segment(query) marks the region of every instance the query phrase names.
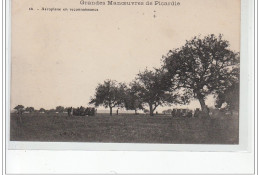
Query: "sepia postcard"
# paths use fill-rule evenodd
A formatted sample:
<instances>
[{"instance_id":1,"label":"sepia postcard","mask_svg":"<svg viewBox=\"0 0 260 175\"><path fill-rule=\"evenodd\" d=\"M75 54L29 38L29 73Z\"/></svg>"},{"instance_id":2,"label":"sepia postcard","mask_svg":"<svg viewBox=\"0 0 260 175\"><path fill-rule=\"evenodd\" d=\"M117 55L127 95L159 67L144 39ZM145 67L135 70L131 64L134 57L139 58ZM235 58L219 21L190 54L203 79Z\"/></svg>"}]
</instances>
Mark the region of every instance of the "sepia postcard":
<instances>
[{"instance_id":1,"label":"sepia postcard","mask_svg":"<svg viewBox=\"0 0 260 175\"><path fill-rule=\"evenodd\" d=\"M75 1L67 0L11 0L11 20L10 115L8 119L10 142L36 142L108 143L165 144L184 144L237 145L241 144L240 125L241 120L240 89L241 4L240 0L138 0L79 0Z\"/></svg>"}]
</instances>

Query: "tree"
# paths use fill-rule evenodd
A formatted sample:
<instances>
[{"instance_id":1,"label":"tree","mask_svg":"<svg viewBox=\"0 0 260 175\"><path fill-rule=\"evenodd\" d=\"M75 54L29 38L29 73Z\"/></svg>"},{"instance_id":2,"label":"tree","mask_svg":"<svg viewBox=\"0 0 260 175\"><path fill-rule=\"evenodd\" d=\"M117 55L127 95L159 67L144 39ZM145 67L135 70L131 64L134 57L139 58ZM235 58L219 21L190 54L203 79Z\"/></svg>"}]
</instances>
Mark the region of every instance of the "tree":
<instances>
[{"instance_id":1,"label":"tree","mask_svg":"<svg viewBox=\"0 0 260 175\"><path fill-rule=\"evenodd\" d=\"M19 114L19 112L23 112L24 110L24 106L22 105L18 105L14 108Z\"/></svg>"},{"instance_id":2,"label":"tree","mask_svg":"<svg viewBox=\"0 0 260 175\"><path fill-rule=\"evenodd\" d=\"M22 123L22 114L24 110L24 106L22 105L17 105L14 109L17 111L18 117L20 124Z\"/></svg>"},{"instance_id":3,"label":"tree","mask_svg":"<svg viewBox=\"0 0 260 175\"><path fill-rule=\"evenodd\" d=\"M127 89L126 90L124 101L124 107L128 110L135 110L135 114L137 114L137 110L139 109L143 110L144 109L143 106L143 101L139 98L137 94L138 92L135 91L135 88L131 87Z\"/></svg>"},{"instance_id":4,"label":"tree","mask_svg":"<svg viewBox=\"0 0 260 175\"><path fill-rule=\"evenodd\" d=\"M57 111L55 109L50 109L45 112L49 113L47 114L54 113Z\"/></svg>"},{"instance_id":5,"label":"tree","mask_svg":"<svg viewBox=\"0 0 260 175\"><path fill-rule=\"evenodd\" d=\"M163 106L164 105L168 105L172 103L181 103L180 97L178 93L173 94L173 90L172 93L169 88L167 80L165 77L165 71L164 73L162 69L155 69L151 71L152 70L145 69L144 71L139 73L136 78L131 84L132 89L136 94L137 96L141 101L149 106L150 116L153 116L153 114L155 110L159 105Z\"/></svg>"},{"instance_id":6,"label":"tree","mask_svg":"<svg viewBox=\"0 0 260 175\"><path fill-rule=\"evenodd\" d=\"M32 113L34 111L34 107L26 107L25 110L26 111L30 113Z\"/></svg>"},{"instance_id":7,"label":"tree","mask_svg":"<svg viewBox=\"0 0 260 175\"><path fill-rule=\"evenodd\" d=\"M30 112L30 108L28 107L26 107L24 111L29 112Z\"/></svg>"},{"instance_id":8,"label":"tree","mask_svg":"<svg viewBox=\"0 0 260 175\"><path fill-rule=\"evenodd\" d=\"M232 70L238 65L239 61L239 53L234 52L229 49L229 42L223 39L221 34L217 38L214 34L206 36L202 39L199 37L195 37L189 41L186 41L186 44L182 47L178 49L170 50L167 56L163 56L164 66L170 76L170 82L174 82L172 86L175 86L175 88L184 88L185 92L188 93L195 98L199 100L203 114L205 114L205 116L209 116L209 112L207 107L205 103L205 98L210 94L216 93L219 89L225 89L226 85L229 84L229 79L232 74Z\"/></svg>"},{"instance_id":9,"label":"tree","mask_svg":"<svg viewBox=\"0 0 260 175\"><path fill-rule=\"evenodd\" d=\"M90 104L94 104L96 107L102 105L106 108L108 108L109 106L110 112L111 117L112 115L112 109L115 107L122 107L124 106L124 102L126 89L126 85L123 83L118 83L115 81L111 80L107 80L102 84L98 84L98 85L95 91L95 97L93 98L91 98Z\"/></svg>"},{"instance_id":10,"label":"tree","mask_svg":"<svg viewBox=\"0 0 260 175\"><path fill-rule=\"evenodd\" d=\"M46 110L44 108L40 108L39 112L44 113Z\"/></svg>"},{"instance_id":11,"label":"tree","mask_svg":"<svg viewBox=\"0 0 260 175\"><path fill-rule=\"evenodd\" d=\"M60 106L57 106L56 108L56 112L62 113L64 111L64 107Z\"/></svg>"}]
</instances>

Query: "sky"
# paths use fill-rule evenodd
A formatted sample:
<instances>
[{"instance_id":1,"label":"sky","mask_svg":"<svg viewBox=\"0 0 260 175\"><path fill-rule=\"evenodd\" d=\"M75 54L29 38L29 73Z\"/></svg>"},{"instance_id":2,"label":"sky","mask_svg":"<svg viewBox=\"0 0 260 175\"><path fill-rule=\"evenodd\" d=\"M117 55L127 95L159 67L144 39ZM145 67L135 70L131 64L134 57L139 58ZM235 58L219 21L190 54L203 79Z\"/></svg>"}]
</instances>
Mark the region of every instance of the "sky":
<instances>
[{"instance_id":1,"label":"sky","mask_svg":"<svg viewBox=\"0 0 260 175\"><path fill-rule=\"evenodd\" d=\"M240 0L179 0L181 6L81 6L79 1L61 0L46 0L42 1L28 0L12 0L11 43L11 109L20 104L27 106L32 106L38 109L42 107L46 109L54 108L60 105L65 106L87 106L90 99L94 94L97 84L109 79L127 83L131 82L138 72L146 68L160 67L162 55L166 55L169 50L182 46L188 40L195 36L201 35L202 37L209 34L223 34L225 39L230 42L230 49L240 51ZM58 12L42 11L41 7L50 8L98 8L99 12ZM195 108L200 106L196 100L189 105L183 107ZM215 105L212 97L206 101L209 106ZM28 10L31 6L35 10ZM166 109L159 107L159 111Z\"/></svg>"}]
</instances>

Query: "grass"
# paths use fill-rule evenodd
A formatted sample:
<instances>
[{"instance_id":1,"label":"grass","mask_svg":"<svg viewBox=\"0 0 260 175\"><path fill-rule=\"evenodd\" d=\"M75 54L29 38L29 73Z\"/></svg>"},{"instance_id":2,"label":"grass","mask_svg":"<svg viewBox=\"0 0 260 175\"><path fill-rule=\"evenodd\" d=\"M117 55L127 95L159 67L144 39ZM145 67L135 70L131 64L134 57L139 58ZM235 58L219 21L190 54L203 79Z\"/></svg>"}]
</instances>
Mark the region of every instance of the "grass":
<instances>
[{"instance_id":1,"label":"grass","mask_svg":"<svg viewBox=\"0 0 260 175\"><path fill-rule=\"evenodd\" d=\"M147 115L137 115L129 114L114 116L111 117L107 114L98 114L95 116L75 116L68 118L66 114L38 114L23 114L22 119L22 124L16 123L16 114L11 114L11 126L10 137L11 141L32 141L83 142L97 142L130 143L155 143L198 144L238 144L239 123L238 120L238 116L228 117L218 117L205 119L195 118L173 118L168 115L160 115L151 117Z\"/></svg>"}]
</instances>

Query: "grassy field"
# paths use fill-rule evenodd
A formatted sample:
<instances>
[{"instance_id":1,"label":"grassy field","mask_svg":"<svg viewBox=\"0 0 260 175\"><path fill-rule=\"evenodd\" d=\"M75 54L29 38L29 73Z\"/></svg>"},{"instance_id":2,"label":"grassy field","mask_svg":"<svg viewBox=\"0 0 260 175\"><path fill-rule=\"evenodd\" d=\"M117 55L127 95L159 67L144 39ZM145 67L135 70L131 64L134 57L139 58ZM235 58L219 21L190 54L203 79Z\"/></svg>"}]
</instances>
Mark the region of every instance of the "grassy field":
<instances>
[{"instance_id":1,"label":"grassy field","mask_svg":"<svg viewBox=\"0 0 260 175\"><path fill-rule=\"evenodd\" d=\"M23 114L22 119L22 124L17 123L16 114L11 114L10 133L10 137L11 141L46 141L87 142L94 142L135 143L174 143L178 144L185 143L208 144L238 144L238 128L239 124L238 120L238 116L228 117L219 117L206 119L194 118L172 118L171 116L163 115L153 116L125 114L111 117L107 114L98 114L95 116L75 116L68 118L66 114Z\"/></svg>"}]
</instances>

